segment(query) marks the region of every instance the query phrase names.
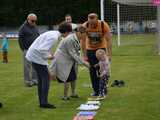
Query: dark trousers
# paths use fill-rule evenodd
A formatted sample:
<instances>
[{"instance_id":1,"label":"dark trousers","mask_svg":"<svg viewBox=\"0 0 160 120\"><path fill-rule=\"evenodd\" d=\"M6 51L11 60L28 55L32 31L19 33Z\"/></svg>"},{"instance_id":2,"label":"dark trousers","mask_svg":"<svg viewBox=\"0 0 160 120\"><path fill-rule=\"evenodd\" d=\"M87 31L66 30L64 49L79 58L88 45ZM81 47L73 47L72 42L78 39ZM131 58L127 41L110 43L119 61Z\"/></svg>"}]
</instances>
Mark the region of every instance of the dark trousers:
<instances>
[{"instance_id":1,"label":"dark trousers","mask_svg":"<svg viewBox=\"0 0 160 120\"><path fill-rule=\"evenodd\" d=\"M3 57L3 61L4 63L8 63L8 52L7 51L3 51L2 55Z\"/></svg>"},{"instance_id":2,"label":"dark trousers","mask_svg":"<svg viewBox=\"0 0 160 120\"><path fill-rule=\"evenodd\" d=\"M98 76L97 75L97 71L96 73L97 69L93 66L99 62L97 58L96 57L96 50L87 50L88 63L89 62L91 66L91 67L89 71L90 71L90 76L93 90L96 95L99 95L99 80L100 80Z\"/></svg>"},{"instance_id":3,"label":"dark trousers","mask_svg":"<svg viewBox=\"0 0 160 120\"><path fill-rule=\"evenodd\" d=\"M34 67L37 73L38 79L38 93L40 105L44 104L48 104L48 98L49 84L49 76L48 69L46 65L42 65L34 63L33 62L33 67Z\"/></svg>"}]
</instances>

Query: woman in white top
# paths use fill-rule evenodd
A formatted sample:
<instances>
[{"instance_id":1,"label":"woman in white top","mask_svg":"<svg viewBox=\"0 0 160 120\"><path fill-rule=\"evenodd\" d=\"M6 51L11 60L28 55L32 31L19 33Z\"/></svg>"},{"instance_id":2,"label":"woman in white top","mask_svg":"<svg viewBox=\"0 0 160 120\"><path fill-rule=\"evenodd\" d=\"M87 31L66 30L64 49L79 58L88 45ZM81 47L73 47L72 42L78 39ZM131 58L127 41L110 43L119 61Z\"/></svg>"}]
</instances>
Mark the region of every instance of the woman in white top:
<instances>
[{"instance_id":1,"label":"woman in white top","mask_svg":"<svg viewBox=\"0 0 160 120\"><path fill-rule=\"evenodd\" d=\"M51 109L55 108L55 106L48 103L48 99L49 83L49 79L48 64L48 60L52 60L54 57L51 52L51 50L52 46L56 44L60 36L66 37L71 31L72 33L72 28L70 24L66 23L62 23L61 25L60 23L59 30L57 31L52 31L46 32L40 35L34 42L29 49L26 55L27 60L29 60L33 65L37 73L38 77L38 89L39 103L41 108L51 108Z\"/></svg>"}]
</instances>

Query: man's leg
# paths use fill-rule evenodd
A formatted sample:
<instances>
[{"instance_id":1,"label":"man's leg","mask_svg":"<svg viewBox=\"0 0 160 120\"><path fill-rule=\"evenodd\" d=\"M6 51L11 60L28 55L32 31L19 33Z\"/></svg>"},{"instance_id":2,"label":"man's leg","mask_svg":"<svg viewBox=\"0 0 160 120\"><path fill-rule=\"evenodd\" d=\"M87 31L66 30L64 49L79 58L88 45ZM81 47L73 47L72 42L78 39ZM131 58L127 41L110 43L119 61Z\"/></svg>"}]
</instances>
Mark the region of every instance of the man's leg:
<instances>
[{"instance_id":1,"label":"man's leg","mask_svg":"<svg viewBox=\"0 0 160 120\"><path fill-rule=\"evenodd\" d=\"M48 98L49 84L49 75L47 66L43 65L41 65L33 63L33 65L36 71L37 71L38 79L38 92L40 107L45 108L55 108L55 107L54 105L50 105L48 102Z\"/></svg>"},{"instance_id":2,"label":"man's leg","mask_svg":"<svg viewBox=\"0 0 160 120\"><path fill-rule=\"evenodd\" d=\"M92 84L93 89L96 97L97 95L98 97L99 91L99 78L97 76L96 69L92 67L91 69L90 67L90 76Z\"/></svg>"},{"instance_id":3,"label":"man's leg","mask_svg":"<svg viewBox=\"0 0 160 120\"><path fill-rule=\"evenodd\" d=\"M32 64L31 68L32 70L31 75L32 81L34 84L38 84L38 79L37 74Z\"/></svg>"},{"instance_id":4,"label":"man's leg","mask_svg":"<svg viewBox=\"0 0 160 120\"><path fill-rule=\"evenodd\" d=\"M25 58L26 54L27 51L24 51L23 56L24 64L23 62L24 66L24 81L27 87L28 86L32 86L33 84L31 76L31 71L32 63L30 62Z\"/></svg>"},{"instance_id":5,"label":"man's leg","mask_svg":"<svg viewBox=\"0 0 160 120\"><path fill-rule=\"evenodd\" d=\"M38 92L39 96L40 104L48 104L48 96L49 84L49 80L48 71L47 67L42 65L37 65L36 63L36 67L37 73L39 77Z\"/></svg>"},{"instance_id":6,"label":"man's leg","mask_svg":"<svg viewBox=\"0 0 160 120\"><path fill-rule=\"evenodd\" d=\"M88 50L87 53L88 60L91 66L90 71L90 76L92 84L92 87L94 91L95 96L98 96L99 92L99 79L97 75L97 71L96 73L97 69L93 67L95 66L94 65L98 63L98 61L95 54L96 51L94 51Z\"/></svg>"}]
</instances>

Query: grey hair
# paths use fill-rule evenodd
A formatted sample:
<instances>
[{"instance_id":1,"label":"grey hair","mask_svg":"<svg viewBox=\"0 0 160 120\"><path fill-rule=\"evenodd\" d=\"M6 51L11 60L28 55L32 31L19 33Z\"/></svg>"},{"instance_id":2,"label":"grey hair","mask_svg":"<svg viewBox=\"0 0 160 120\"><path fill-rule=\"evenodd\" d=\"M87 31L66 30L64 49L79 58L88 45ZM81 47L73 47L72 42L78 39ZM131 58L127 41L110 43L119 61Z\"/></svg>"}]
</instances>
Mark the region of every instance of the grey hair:
<instances>
[{"instance_id":1,"label":"grey hair","mask_svg":"<svg viewBox=\"0 0 160 120\"><path fill-rule=\"evenodd\" d=\"M31 14L28 14L27 19L31 17L37 17L37 15L33 13L29 13Z\"/></svg>"}]
</instances>

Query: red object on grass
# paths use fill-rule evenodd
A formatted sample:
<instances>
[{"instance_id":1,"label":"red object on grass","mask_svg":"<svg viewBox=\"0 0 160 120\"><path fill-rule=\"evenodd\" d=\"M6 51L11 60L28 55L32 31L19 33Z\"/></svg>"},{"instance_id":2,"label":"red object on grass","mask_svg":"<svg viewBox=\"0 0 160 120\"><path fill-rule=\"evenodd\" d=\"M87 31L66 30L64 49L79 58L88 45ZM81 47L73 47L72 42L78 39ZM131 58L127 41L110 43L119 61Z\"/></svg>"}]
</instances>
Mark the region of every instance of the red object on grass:
<instances>
[{"instance_id":1,"label":"red object on grass","mask_svg":"<svg viewBox=\"0 0 160 120\"><path fill-rule=\"evenodd\" d=\"M75 116L73 120L94 120L94 116Z\"/></svg>"}]
</instances>

